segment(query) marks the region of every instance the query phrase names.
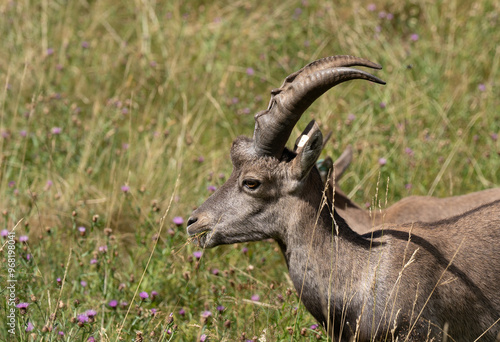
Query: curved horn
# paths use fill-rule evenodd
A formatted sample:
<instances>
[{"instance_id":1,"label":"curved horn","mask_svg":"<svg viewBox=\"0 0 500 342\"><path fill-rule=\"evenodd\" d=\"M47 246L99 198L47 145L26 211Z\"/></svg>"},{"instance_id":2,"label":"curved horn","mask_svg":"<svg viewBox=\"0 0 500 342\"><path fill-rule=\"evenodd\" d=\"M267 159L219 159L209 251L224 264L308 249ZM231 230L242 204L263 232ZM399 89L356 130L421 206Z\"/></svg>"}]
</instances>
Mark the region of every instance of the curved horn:
<instances>
[{"instance_id":1,"label":"curved horn","mask_svg":"<svg viewBox=\"0 0 500 342\"><path fill-rule=\"evenodd\" d=\"M376 69L382 69L380 65L361 58L350 56L331 56L313 62L287 77L280 88L271 91L271 99L267 110L255 114L254 147L258 154L280 157L293 128L303 113L315 100L332 87L343 82L354 79L364 79L381 84L386 84L382 80L366 72L348 67L353 66L364 66Z\"/></svg>"}]
</instances>

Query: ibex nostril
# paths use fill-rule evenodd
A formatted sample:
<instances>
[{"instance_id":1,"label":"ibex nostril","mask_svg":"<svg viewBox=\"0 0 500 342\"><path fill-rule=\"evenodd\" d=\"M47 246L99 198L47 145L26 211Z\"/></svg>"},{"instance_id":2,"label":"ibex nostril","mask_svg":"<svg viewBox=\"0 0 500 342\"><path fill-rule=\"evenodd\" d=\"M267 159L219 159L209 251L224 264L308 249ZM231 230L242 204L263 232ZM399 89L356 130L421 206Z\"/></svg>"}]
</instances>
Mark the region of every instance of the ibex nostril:
<instances>
[{"instance_id":1,"label":"ibex nostril","mask_svg":"<svg viewBox=\"0 0 500 342\"><path fill-rule=\"evenodd\" d=\"M198 218L194 217L190 217L188 220L187 225L188 227L198 221Z\"/></svg>"}]
</instances>

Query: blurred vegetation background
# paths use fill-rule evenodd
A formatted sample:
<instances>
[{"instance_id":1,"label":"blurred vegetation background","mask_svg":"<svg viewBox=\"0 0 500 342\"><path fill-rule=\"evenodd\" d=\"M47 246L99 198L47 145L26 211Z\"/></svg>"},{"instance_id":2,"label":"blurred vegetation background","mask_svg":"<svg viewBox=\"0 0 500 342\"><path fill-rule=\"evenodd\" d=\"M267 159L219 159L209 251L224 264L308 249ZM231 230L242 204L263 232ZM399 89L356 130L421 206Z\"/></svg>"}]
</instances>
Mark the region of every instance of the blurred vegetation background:
<instances>
[{"instance_id":1,"label":"blurred vegetation background","mask_svg":"<svg viewBox=\"0 0 500 342\"><path fill-rule=\"evenodd\" d=\"M18 243L18 301L31 303L27 314L18 316L17 340L138 340L141 335L147 340L241 340L326 339L299 302L288 279L286 267L274 242L219 247L197 255L198 247L186 244L185 224L180 222L230 175L229 147L236 135L252 135L255 113L267 107L270 90L279 86L285 77L315 59L336 54L347 54L367 58L384 66L376 75L388 83L384 87L361 81L347 82L324 95L306 112L291 137L292 142L312 117L319 122L324 132L333 131L333 138L323 153L336 158L348 144L354 146L354 159L340 186L357 202L377 209L408 195L450 196L500 186L500 58L499 3L491 0L477 1L312 1L164 1L142 0L110 1L14 0L0 3L0 187L1 229L15 230ZM87 309L98 311L92 322L77 322ZM2 325L0 339L13 338ZM0 274L3 297L7 272ZM1 312L7 312L7 302L0 302ZM148 299L140 299L139 292L150 293ZM127 305L110 306L112 299Z\"/></svg>"}]
</instances>

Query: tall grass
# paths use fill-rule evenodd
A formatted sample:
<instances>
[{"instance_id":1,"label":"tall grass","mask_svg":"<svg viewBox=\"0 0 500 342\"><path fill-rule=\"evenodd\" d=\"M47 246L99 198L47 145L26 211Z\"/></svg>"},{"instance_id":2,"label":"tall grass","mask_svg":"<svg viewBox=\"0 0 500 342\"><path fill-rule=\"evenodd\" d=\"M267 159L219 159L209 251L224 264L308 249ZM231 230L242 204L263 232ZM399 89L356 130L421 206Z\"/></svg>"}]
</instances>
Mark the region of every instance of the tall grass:
<instances>
[{"instance_id":1,"label":"tall grass","mask_svg":"<svg viewBox=\"0 0 500 342\"><path fill-rule=\"evenodd\" d=\"M16 232L16 301L30 303L25 315L17 309L15 336L1 323L0 338L23 341L130 340L176 341L211 340L326 340L324 333L300 304L287 275L286 267L274 242L221 247L198 254L197 246L186 244L185 226L173 217L184 218L230 175L229 146L238 134L252 135L254 113L266 107L270 90L280 85L284 77L316 58L336 54L350 54L368 58L385 66L377 75L389 83L384 87L356 81L339 86L318 100L299 123L292 140L313 116L321 123L322 130L335 133L324 154L337 156L348 143L355 147L355 159L342 185L358 203L371 203L378 179L389 180L388 203L410 194L450 196L500 185L500 130L499 67L500 60L499 3L489 0L472 2L460 0L438 2L419 0L405 2L319 1L218 1L96 1L20 0L0 3L0 134L0 201L2 229ZM2 299L8 295L6 266L0 276ZM0 313L8 317L8 301L1 299ZM93 309L97 314L87 322L82 314ZM7 244L3 244L4 265L7 261ZM141 299L140 292L148 292L149 298Z\"/></svg>"}]
</instances>

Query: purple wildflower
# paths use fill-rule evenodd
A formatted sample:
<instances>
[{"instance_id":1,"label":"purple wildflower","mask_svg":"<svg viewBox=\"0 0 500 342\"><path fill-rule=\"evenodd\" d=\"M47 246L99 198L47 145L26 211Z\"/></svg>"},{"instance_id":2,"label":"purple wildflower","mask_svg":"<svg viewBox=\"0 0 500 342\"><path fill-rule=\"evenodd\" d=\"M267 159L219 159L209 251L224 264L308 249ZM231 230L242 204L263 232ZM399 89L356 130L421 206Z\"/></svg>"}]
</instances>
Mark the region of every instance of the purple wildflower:
<instances>
[{"instance_id":1,"label":"purple wildflower","mask_svg":"<svg viewBox=\"0 0 500 342\"><path fill-rule=\"evenodd\" d=\"M210 311L206 310L207 311L203 311L201 315L203 318L207 318L212 316L212 313Z\"/></svg>"},{"instance_id":2,"label":"purple wildflower","mask_svg":"<svg viewBox=\"0 0 500 342\"><path fill-rule=\"evenodd\" d=\"M122 185L124 186L121 186L121 191L125 193L128 193L130 189L130 187L126 185Z\"/></svg>"},{"instance_id":3,"label":"purple wildflower","mask_svg":"<svg viewBox=\"0 0 500 342\"><path fill-rule=\"evenodd\" d=\"M120 305L122 308L126 308L128 306L128 302L124 301L123 300L120 304Z\"/></svg>"},{"instance_id":4,"label":"purple wildflower","mask_svg":"<svg viewBox=\"0 0 500 342\"><path fill-rule=\"evenodd\" d=\"M58 334L60 336L64 336L65 335L63 331L59 331Z\"/></svg>"},{"instance_id":5,"label":"purple wildflower","mask_svg":"<svg viewBox=\"0 0 500 342\"><path fill-rule=\"evenodd\" d=\"M198 341L203 342L207 341L207 336L206 334L202 334L200 337L200 340Z\"/></svg>"},{"instance_id":6,"label":"purple wildflower","mask_svg":"<svg viewBox=\"0 0 500 342\"><path fill-rule=\"evenodd\" d=\"M7 229L4 229L0 231L0 236L4 237L4 238L8 236L9 233Z\"/></svg>"},{"instance_id":7,"label":"purple wildflower","mask_svg":"<svg viewBox=\"0 0 500 342\"><path fill-rule=\"evenodd\" d=\"M193 251L193 256L197 259L199 260L202 256L203 252L199 251L195 251L194 253Z\"/></svg>"},{"instance_id":8,"label":"purple wildflower","mask_svg":"<svg viewBox=\"0 0 500 342\"><path fill-rule=\"evenodd\" d=\"M384 102L380 102L379 106L380 106L381 109L385 109L386 107L386 103Z\"/></svg>"},{"instance_id":9,"label":"purple wildflower","mask_svg":"<svg viewBox=\"0 0 500 342\"><path fill-rule=\"evenodd\" d=\"M243 254L247 254L248 252L248 248L247 247L243 247L241 251L242 251Z\"/></svg>"},{"instance_id":10,"label":"purple wildflower","mask_svg":"<svg viewBox=\"0 0 500 342\"><path fill-rule=\"evenodd\" d=\"M87 342L95 342L96 341L94 337L92 336L90 336L87 340Z\"/></svg>"},{"instance_id":11,"label":"purple wildflower","mask_svg":"<svg viewBox=\"0 0 500 342\"><path fill-rule=\"evenodd\" d=\"M255 294L251 296L251 300L254 301L258 301L260 300L260 296L257 294Z\"/></svg>"},{"instance_id":12,"label":"purple wildflower","mask_svg":"<svg viewBox=\"0 0 500 342\"><path fill-rule=\"evenodd\" d=\"M197 160L199 163L203 163L205 160L203 156L199 156Z\"/></svg>"},{"instance_id":13,"label":"purple wildflower","mask_svg":"<svg viewBox=\"0 0 500 342\"><path fill-rule=\"evenodd\" d=\"M22 302L24 303L20 303L16 305L17 309L18 307L21 315L22 315L26 314L27 310L27 309L29 305L28 303Z\"/></svg>"},{"instance_id":14,"label":"purple wildflower","mask_svg":"<svg viewBox=\"0 0 500 342\"><path fill-rule=\"evenodd\" d=\"M89 317L84 313L77 316L77 318L78 322L84 324L84 323L88 323L89 321Z\"/></svg>"},{"instance_id":15,"label":"purple wildflower","mask_svg":"<svg viewBox=\"0 0 500 342\"><path fill-rule=\"evenodd\" d=\"M356 118L357 117L353 114L352 113L348 114L347 120L350 121L354 121Z\"/></svg>"},{"instance_id":16,"label":"purple wildflower","mask_svg":"<svg viewBox=\"0 0 500 342\"><path fill-rule=\"evenodd\" d=\"M118 301L116 300L111 300L108 304L108 306L114 309L117 307L118 303Z\"/></svg>"},{"instance_id":17,"label":"purple wildflower","mask_svg":"<svg viewBox=\"0 0 500 342\"><path fill-rule=\"evenodd\" d=\"M412 188L412 184L411 183L407 183L405 186L406 189L409 190Z\"/></svg>"},{"instance_id":18,"label":"purple wildflower","mask_svg":"<svg viewBox=\"0 0 500 342\"><path fill-rule=\"evenodd\" d=\"M253 68L249 67L246 69L246 71L247 75L251 76L255 74L255 72Z\"/></svg>"},{"instance_id":19,"label":"purple wildflower","mask_svg":"<svg viewBox=\"0 0 500 342\"><path fill-rule=\"evenodd\" d=\"M14 181L9 181L8 185L11 189L12 188L15 186L16 182Z\"/></svg>"},{"instance_id":20,"label":"purple wildflower","mask_svg":"<svg viewBox=\"0 0 500 342\"><path fill-rule=\"evenodd\" d=\"M27 131L25 130L21 130L19 133L21 137L26 137L27 135Z\"/></svg>"},{"instance_id":21,"label":"purple wildflower","mask_svg":"<svg viewBox=\"0 0 500 342\"><path fill-rule=\"evenodd\" d=\"M411 34L410 39L411 41L415 41L414 42L419 40L419 35L415 33L413 34Z\"/></svg>"},{"instance_id":22,"label":"purple wildflower","mask_svg":"<svg viewBox=\"0 0 500 342\"><path fill-rule=\"evenodd\" d=\"M58 127L54 127L51 129L51 133L54 135L57 135L61 133L62 132L62 128Z\"/></svg>"},{"instance_id":23,"label":"purple wildflower","mask_svg":"<svg viewBox=\"0 0 500 342\"><path fill-rule=\"evenodd\" d=\"M86 49L89 48L89 43L87 41L83 41L81 44L82 48Z\"/></svg>"},{"instance_id":24,"label":"purple wildflower","mask_svg":"<svg viewBox=\"0 0 500 342\"><path fill-rule=\"evenodd\" d=\"M19 237L19 241L22 242L26 242L28 241L28 237L27 235L23 235Z\"/></svg>"},{"instance_id":25,"label":"purple wildflower","mask_svg":"<svg viewBox=\"0 0 500 342\"><path fill-rule=\"evenodd\" d=\"M177 216L173 218L173 223L178 226L180 226L184 223L184 219L182 217L178 216Z\"/></svg>"},{"instance_id":26,"label":"purple wildflower","mask_svg":"<svg viewBox=\"0 0 500 342\"><path fill-rule=\"evenodd\" d=\"M99 246L98 249L98 251L102 253L106 253L108 249L107 245L102 245L104 246Z\"/></svg>"},{"instance_id":27,"label":"purple wildflower","mask_svg":"<svg viewBox=\"0 0 500 342\"><path fill-rule=\"evenodd\" d=\"M221 305L217 306L217 311L222 312L225 310L225 307Z\"/></svg>"},{"instance_id":28,"label":"purple wildflower","mask_svg":"<svg viewBox=\"0 0 500 342\"><path fill-rule=\"evenodd\" d=\"M54 53L54 49L52 48L48 48L46 51L46 55L49 56L50 56Z\"/></svg>"},{"instance_id":29,"label":"purple wildflower","mask_svg":"<svg viewBox=\"0 0 500 342\"><path fill-rule=\"evenodd\" d=\"M316 324L314 324L310 326L311 331L312 330L316 330L318 327L318 325Z\"/></svg>"},{"instance_id":30,"label":"purple wildflower","mask_svg":"<svg viewBox=\"0 0 500 342\"><path fill-rule=\"evenodd\" d=\"M94 258L90 260L90 264L92 265L97 263L97 259Z\"/></svg>"},{"instance_id":31,"label":"purple wildflower","mask_svg":"<svg viewBox=\"0 0 500 342\"><path fill-rule=\"evenodd\" d=\"M216 268L215 267L212 271L213 276L214 275L218 275L219 274L219 270Z\"/></svg>"},{"instance_id":32,"label":"purple wildflower","mask_svg":"<svg viewBox=\"0 0 500 342\"><path fill-rule=\"evenodd\" d=\"M92 318L96 316L97 314L98 313L94 310L92 309L88 310L87 310L85 314L90 318Z\"/></svg>"},{"instance_id":33,"label":"purple wildflower","mask_svg":"<svg viewBox=\"0 0 500 342\"><path fill-rule=\"evenodd\" d=\"M87 282L83 280L81 282L80 280L80 284L82 287L86 287L87 286Z\"/></svg>"},{"instance_id":34,"label":"purple wildflower","mask_svg":"<svg viewBox=\"0 0 500 342\"><path fill-rule=\"evenodd\" d=\"M84 236L86 231L86 228L82 226L78 228L78 232L79 231L81 236Z\"/></svg>"},{"instance_id":35,"label":"purple wildflower","mask_svg":"<svg viewBox=\"0 0 500 342\"><path fill-rule=\"evenodd\" d=\"M368 3L367 10L371 12L372 12L376 10L376 5L374 3L370 3L369 5Z\"/></svg>"},{"instance_id":36,"label":"purple wildflower","mask_svg":"<svg viewBox=\"0 0 500 342\"><path fill-rule=\"evenodd\" d=\"M208 191L211 192L215 192L217 188L215 186L211 185L210 184L207 188Z\"/></svg>"},{"instance_id":37,"label":"purple wildflower","mask_svg":"<svg viewBox=\"0 0 500 342\"><path fill-rule=\"evenodd\" d=\"M29 332L33 330L34 329L34 325L30 322L28 322L26 327L25 331Z\"/></svg>"},{"instance_id":38,"label":"purple wildflower","mask_svg":"<svg viewBox=\"0 0 500 342\"><path fill-rule=\"evenodd\" d=\"M413 156L414 154L414 152L411 148L407 147L405 149L405 153L410 156Z\"/></svg>"},{"instance_id":39,"label":"purple wildflower","mask_svg":"<svg viewBox=\"0 0 500 342\"><path fill-rule=\"evenodd\" d=\"M185 309L183 308L181 308L178 312L178 313L180 316L184 316L186 313Z\"/></svg>"},{"instance_id":40,"label":"purple wildflower","mask_svg":"<svg viewBox=\"0 0 500 342\"><path fill-rule=\"evenodd\" d=\"M385 158L380 158L378 161L379 165L383 166L386 165L387 161L387 159Z\"/></svg>"},{"instance_id":41,"label":"purple wildflower","mask_svg":"<svg viewBox=\"0 0 500 342\"><path fill-rule=\"evenodd\" d=\"M482 83L478 85L478 87L479 91L484 92L486 89L486 85Z\"/></svg>"},{"instance_id":42,"label":"purple wildflower","mask_svg":"<svg viewBox=\"0 0 500 342\"><path fill-rule=\"evenodd\" d=\"M146 292L144 291L140 293L139 296L142 300L147 300L145 299L149 298L149 294Z\"/></svg>"}]
</instances>

